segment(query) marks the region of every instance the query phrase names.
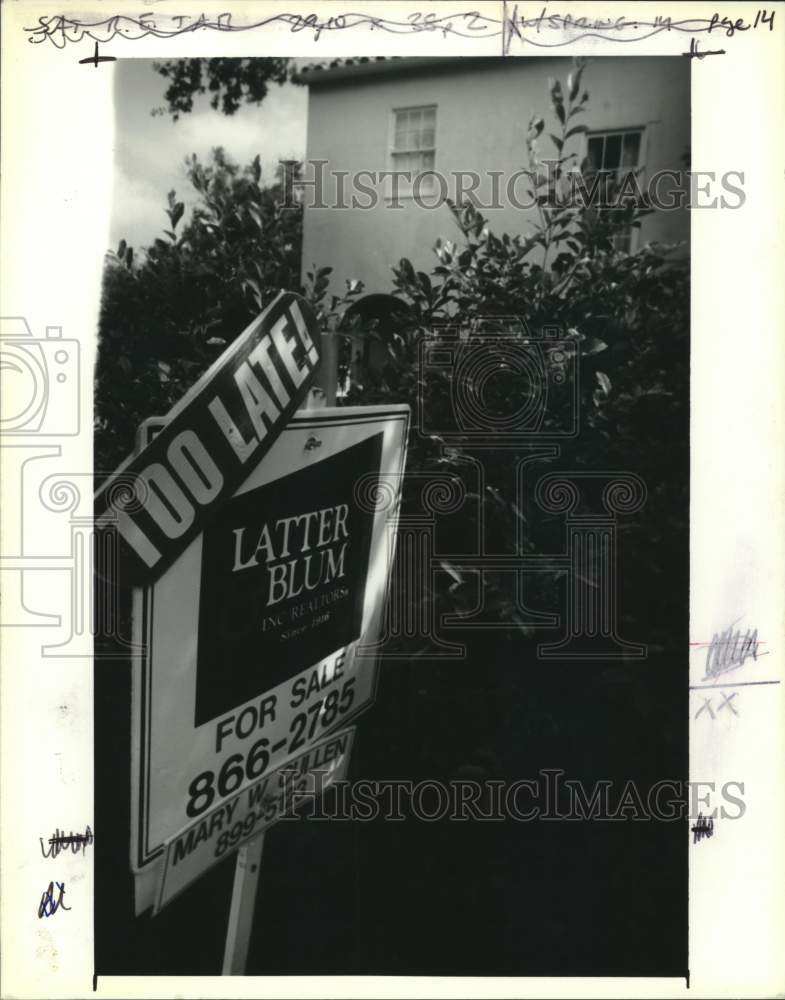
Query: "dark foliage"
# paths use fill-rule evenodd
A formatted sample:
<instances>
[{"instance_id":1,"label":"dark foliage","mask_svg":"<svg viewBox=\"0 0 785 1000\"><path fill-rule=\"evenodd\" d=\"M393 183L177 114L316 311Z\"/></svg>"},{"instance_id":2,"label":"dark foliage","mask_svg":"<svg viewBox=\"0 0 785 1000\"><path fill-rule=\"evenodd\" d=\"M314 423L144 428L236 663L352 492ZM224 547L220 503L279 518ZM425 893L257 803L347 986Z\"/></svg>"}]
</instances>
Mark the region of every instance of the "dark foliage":
<instances>
[{"instance_id":1,"label":"dark foliage","mask_svg":"<svg viewBox=\"0 0 785 1000\"><path fill-rule=\"evenodd\" d=\"M154 69L169 82L165 95L167 106L158 113L169 112L175 121L182 114L193 110L194 96L209 93L211 107L228 115L234 114L243 103L260 104L267 95L270 84L281 84L290 79L290 60L285 58L222 58L216 57L173 60L154 63Z\"/></svg>"}]
</instances>

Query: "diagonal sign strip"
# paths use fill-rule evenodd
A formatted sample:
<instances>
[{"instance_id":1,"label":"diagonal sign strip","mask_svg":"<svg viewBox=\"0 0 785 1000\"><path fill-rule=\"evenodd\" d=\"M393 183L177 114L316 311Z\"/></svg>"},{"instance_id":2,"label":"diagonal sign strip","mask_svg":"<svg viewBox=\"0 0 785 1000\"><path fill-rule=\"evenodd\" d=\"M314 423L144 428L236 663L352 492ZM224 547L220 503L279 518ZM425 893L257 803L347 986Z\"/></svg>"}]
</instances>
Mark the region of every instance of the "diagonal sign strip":
<instances>
[{"instance_id":1,"label":"diagonal sign strip","mask_svg":"<svg viewBox=\"0 0 785 1000\"><path fill-rule=\"evenodd\" d=\"M169 412L167 425L140 454L129 457L99 489L95 497L95 528L117 531L124 582L139 584L153 581L180 555L268 451L305 398L320 358L320 335L315 315L305 298L283 291L246 329Z\"/></svg>"}]
</instances>

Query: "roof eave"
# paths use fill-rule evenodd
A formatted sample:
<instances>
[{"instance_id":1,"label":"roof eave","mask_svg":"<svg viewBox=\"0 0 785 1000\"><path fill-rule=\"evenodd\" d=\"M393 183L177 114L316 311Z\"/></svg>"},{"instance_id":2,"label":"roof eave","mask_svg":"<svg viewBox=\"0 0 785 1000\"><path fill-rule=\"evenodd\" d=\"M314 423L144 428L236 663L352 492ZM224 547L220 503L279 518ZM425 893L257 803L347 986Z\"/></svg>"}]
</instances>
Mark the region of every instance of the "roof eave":
<instances>
[{"instance_id":1,"label":"roof eave","mask_svg":"<svg viewBox=\"0 0 785 1000\"><path fill-rule=\"evenodd\" d=\"M368 57L366 61L358 61L325 68L307 67L292 76L294 81L312 87L326 86L360 78L415 72L419 69L431 69L459 61L461 57L451 56L440 57L406 57L398 58L382 57L376 58Z\"/></svg>"}]
</instances>

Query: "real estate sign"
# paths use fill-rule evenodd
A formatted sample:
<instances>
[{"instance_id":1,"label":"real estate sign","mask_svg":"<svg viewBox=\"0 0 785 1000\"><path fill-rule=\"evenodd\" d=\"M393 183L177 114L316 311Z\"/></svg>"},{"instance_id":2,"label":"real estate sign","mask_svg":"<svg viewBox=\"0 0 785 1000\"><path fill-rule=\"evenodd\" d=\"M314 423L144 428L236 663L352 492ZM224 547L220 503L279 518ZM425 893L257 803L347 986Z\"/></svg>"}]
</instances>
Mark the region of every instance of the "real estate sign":
<instances>
[{"instance_id":1,"label":"real estate sign","mask_svg":"<svg viewBox=\"0 0 785 1000\"><path fill-rule=\"evenodd\" d=\"M407 405L303 410L294 413L269 450L206 525L157 579L135 590L135 640L143 651L136 659L133 690L132 865L137 877L137 911L151 905L163 856L170 857L173 839L210 817L221 815L250 788L336 731L370 704L375 694L376 668L373 655L362 651L372 645L379 630L393 554L398 488L402 477L409 412Z\"/></svg>"}]
</instances>

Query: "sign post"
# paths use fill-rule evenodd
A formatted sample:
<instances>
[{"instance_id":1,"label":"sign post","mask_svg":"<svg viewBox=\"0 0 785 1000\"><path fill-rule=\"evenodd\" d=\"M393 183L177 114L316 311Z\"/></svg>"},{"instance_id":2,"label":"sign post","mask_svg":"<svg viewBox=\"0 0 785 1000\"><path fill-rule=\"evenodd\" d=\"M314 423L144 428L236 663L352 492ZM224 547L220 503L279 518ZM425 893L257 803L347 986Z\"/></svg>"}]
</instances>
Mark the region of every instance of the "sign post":
<instances>
[{"instance_id":1,"label":"sign post","mask_svg":"<svg viewBox=\"0 0 785 1000\"><path fill-rule=\"evenodd\" d=\"M222 971L222 975L244 975L246 968L264 841L265 834L261 834L239 849L236 863Z\"/></svg>"}]
</instances>

